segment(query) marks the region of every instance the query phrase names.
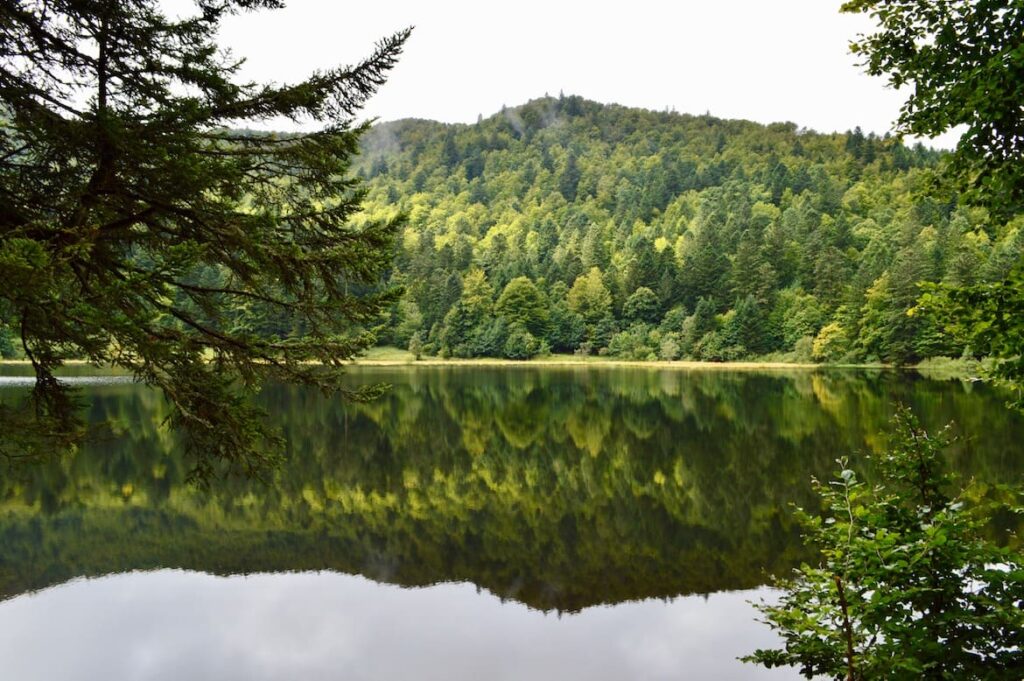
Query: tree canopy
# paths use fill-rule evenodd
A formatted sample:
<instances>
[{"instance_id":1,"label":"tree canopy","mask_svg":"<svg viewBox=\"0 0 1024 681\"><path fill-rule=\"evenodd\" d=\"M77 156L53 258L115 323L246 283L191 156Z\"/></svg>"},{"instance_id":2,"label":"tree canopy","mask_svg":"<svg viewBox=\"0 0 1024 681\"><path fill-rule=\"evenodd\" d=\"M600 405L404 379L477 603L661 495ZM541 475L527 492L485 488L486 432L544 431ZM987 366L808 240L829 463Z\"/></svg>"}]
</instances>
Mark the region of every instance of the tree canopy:
<instances>
[{"instance_id":1,"label":"tree canopy","mask_svg":"<svg viewBox=\"0 0 1024 681\"><path fill-rule=\"evenodd\" d=\"M531 318L548 317L548 325L533 323L529 331L556 352L594 352L623 358L725 360L771 355L778 359L910 363L937 356L961 356L966 343L942 335L934 318L907 316L920 294L920 281L989 284L1005 278L1024 247L1020 219L999 217L982 208L959 204L932 190L943 160L943 153L864 132L821 134L787 123L769 125L627 108L565 96L539 99L463 126L411 119L382 124L365 135L356 169L368 180L368 214L385 216L396 203L408 215L390 280L407 288L381 343L406 346L416 332L421 353L502 355L511 328L504 315L482 316L467 326L463 316L448 317L472 271L487 278L493 305L512 280L523 293L535 286ZM571 157L577 179L569 199L559 188Z\"/></svg>"},{"instance_id":2,"label":"tree canopy","mask_svg":"<svg viewBox=\"0 0 1024 681\"><path fill-rule=\"evenodd\" d=\"M932 137L958 126L966 126L949 167L962 187L969 188L972 198L1008 215L1024 208L1024 103L1024 5L1018 0L850 0L841 7L844 12L868 13L878 22L878 30L852 43L853 52L864 56L868 73L887 76L893 87L913 86L899 115L898 127L901 132Z\"/></svg>"},{"instance_id":3,"label":"tree canopy","mask_svg":"<svg viewBox=\"0 0 1024 681\"><path fill-rule=\"evenodd\" d=\"M396 63L409 30L384 38L363 63L319 71L302 82L282 86L237 82L240 63L218 48L215 35L222 18L234 12L281 7L279 0L198 0L192 16L169 18L157 0L98 0L91 2L12 0L0 4L0 324L18 337L37 374L36 407L48 414L64 409L66 392L53 373L68 356L120 367L161 390L174 408L169 421L181 427L203 473L219 459L252 471L266 463L270 436L246 396L269 375L335 390L341 363L369 344L379 312L395 301L396 291L381 284L400 222L393 216L354 222L364 191L348 171L365 125L356 125L355 115ZM243 130L279 117L316 124L315 132L276 136Z\"/></svg>"},{"instance_id":4,"label":"tree canopy","mask_svg":"<svg viewBox=\"0 0 1024 681\"><path fill-rule=\"evenodd\" d=\"M892 86L914 86L901 111L898 124L901 132L933 136L959 126L966 126L955 152L944 166L945 175L962 191L962 203L983 206L993 216L1005 218L1021 214L1024 203L1024 2L1017 0L958 0L899 2L892 0L852 0L843 4L843 11L869 13L878 23L878 31L853 43L853 51L864 56L869 74L887 75ZM969 353L995 358L995 377L1024 389L1024 316L1024 261L1011 256L999 280L978 281L972 273L973 260L967 253L957 256L956 275L928 287L917 315L892 322L904 338L928 316ZM916 293L904 289L894 294L906 299ZM926 266L918 279L929 281Z\"/></svg>"},{"instance_id":5,"label":"tree canopy","mask_svg":"<svg viewBox=\"0 0 1024 681\"><path fill-rule=\"evenodd\" d=\"M820 561L800 566L791 578L780 581L783 592L778 604L761 603L758 608L782 639L782 649L761 649L744 659L770 667L796 666L804 677L854 681L865 679L1017 679L1024 667L1024 613L1024 555L985 536L998 514L1008 515L1016 510L1016 498L993 499L980 489L957 489L943 462L943 450L951 443L947 431L929 434L905 407L895 414L890 448L877 459L879 484L868 487L842 458L835 481L816 484L825 509L824 519L800 511L805 539L820 550Z\"/></svg>"}]
</instances>

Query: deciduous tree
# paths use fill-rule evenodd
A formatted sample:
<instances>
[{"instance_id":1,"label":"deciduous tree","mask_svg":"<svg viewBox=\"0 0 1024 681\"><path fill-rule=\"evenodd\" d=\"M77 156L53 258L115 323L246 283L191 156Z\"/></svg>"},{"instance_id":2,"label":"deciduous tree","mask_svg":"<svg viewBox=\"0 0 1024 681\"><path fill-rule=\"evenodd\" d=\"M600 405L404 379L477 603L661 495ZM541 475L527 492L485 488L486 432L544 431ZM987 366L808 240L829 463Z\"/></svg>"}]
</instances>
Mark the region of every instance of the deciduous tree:
<instances>
[{"instance_id":1,"label":"deciduous tree","mask_svg":"<svg viewBox=\"0 0 1024 681\"><path fill-rule=\"evenodd\" d=\"M879 485L867 486L842 458L835 481L817 486L826 511L823 518L800 512L805 538L820 549L820 561L801 566L790 579L781 581L783 592L779 604L758 606L769 625L781 635L783 648L760 650L744 659L770 667L795 665L805 677L853 681L869 679L1019 679L1024 664L1024 558L1019 551L986 539L986 529L996 514L1009 512L1014 502L987 498L977 490L958 489L944 469L943 454L950 441L947 432L927 433L908 410L900 409L893 420L894 430L888 450L878 458Z\"/></svg>"},{"instance_id":2,"label":"deciduous tree","mask_svg":"<svg viewBox=\"0 0 1024 681\"><path fill-rule=\"evenodd\" d=\"M852 52L863 56L869 74L887 76L892 87L910 86L909 94L901 110L897 125L901 133L934 137L958 126L966 126L949 166L953 177L978 200L1007 215L1024 208L1024 116L1020 110L1024 95L1024 4L1015 0L850 0L841 7L844 12L869 14L878 22L878 30L853 42Z\"/></svg>"}]
</instances>

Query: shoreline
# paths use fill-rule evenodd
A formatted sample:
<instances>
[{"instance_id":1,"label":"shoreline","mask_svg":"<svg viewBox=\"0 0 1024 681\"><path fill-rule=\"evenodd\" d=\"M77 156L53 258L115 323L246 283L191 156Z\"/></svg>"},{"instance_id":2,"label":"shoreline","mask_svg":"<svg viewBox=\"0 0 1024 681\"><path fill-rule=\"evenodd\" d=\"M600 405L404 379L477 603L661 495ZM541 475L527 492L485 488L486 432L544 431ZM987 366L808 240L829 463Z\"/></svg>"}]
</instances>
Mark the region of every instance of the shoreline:
<instances>
[{"instance_id":1,"label":"shoreline","mask_svg":"<svg viewBox=\"0 0 1024 681\"><path fill-rule=\"evenodd\" d=\"M499 358L449 358L425 357L418 360L395 352L371 352L368 356L352 359L346 365L355 368L475 367L484 368L625 368L685 371L794 371L805 372L843 370L914 372L933 378L975 379L977 368L956 361L939 364L924 362L914 365L899 366L881 363L834 363L788 362L775 360L755 361L710 362L695 360L626 360L596 356L581 357L570 355L554 355L526 360L515 360ZM0 366L31 366L31 361L24 359L0 359ZM64 361L65 366L92 366L87 360L76 359Z\"/></svg>"},{"instance_id":2,"label":"shoreline","mask_svg":"<svg viewBox=\"0 0 1024 681\"><path fill-rule=\"evenodd\" d=\"M425 358L419 360L363 358L351 360L350 365L358 367L438 367L451 366L455 367L520 368L543 367L552 368L653 368L684 370L784 370L849 369L900 370L901 368L878 364L852 365L842 365L769 361L765 362L709 362L689 360L664 361L654 360L626 360L595 358L574 359L557 357L526 360L514 360L498 358Z\"/></svg>"},{"instance_id":3,"label":"shoreline","mask_svg":"<svg viewBox=\"0 0 1024 681\"><path fill-rule=\"evenodd\" d=\"M450 366L511 367L609 367L742 370L747 369L855 369L898 370L915 369L913 366L900 367L883 364L843 364L797 363L778 361L744 361L714 362L695 360L626 360L598 357L576 358L572 356L553 356L526 360L482 357L478 358L446 358L430 357L417 360L411 359L363 357L350 360L348 366L383 367ZM31 366L31 361L23 359L0 359L0 366ZM92 366L87 360L73 359L62 362L67 366Z\"/></svg>"}]
</instances>

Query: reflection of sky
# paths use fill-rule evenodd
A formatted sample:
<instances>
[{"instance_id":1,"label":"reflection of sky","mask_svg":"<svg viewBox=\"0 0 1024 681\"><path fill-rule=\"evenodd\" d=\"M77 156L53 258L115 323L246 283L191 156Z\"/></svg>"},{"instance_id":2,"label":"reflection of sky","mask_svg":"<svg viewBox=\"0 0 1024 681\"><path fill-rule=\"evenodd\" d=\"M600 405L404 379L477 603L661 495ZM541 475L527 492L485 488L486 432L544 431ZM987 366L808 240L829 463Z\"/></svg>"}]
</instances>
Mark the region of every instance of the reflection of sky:
<instances>
[{"instance_id":1,"label":"reflection of sky","mask_svg":"<svg viewBox=\"0 0 1024 681\"><path fill-rule=\"evenodd\" d=\"M27 681L62 679L194 680L328 679L361 680L502 680L763 679L798 678L793 671L768 671L736 661L737 656L773 643L773 633L756 621L748 601L761 595L751 591L591 608L574 615L545 614L476 590L470 584L446 584L416 590L375 583L362 577L328 573L270 574L221 578L198 573L164 570L77 581L0 603L0 658L5 678Z\"/></svg>"},{"instance_id":2,"label":"reflection of sky","mask_svg":"<svg viewBox=\"0 0 1024 681\"><path fill-rule=\"evenodd\" d=\"M58 380L63 384L75 386L97 386L134 383L134 379L130 376L61 376ZM0 388L19 388L34 387L37 379L33 376L0 376Z\"/></svg>"},{"instance_id":3,"label":"reflection of sky","mask_svg":"<svg viewBox=\"0 0 1024 681\"><path fill-rule=\"evenodd\" d=\"M122 370L75 363L60 367L55 372L61 382L72 387L94 389L99 387L118 386L135 383L135 379ZM36 382L34 370L28 362L18 362L12 363L0 362L0 394L6 397L12 395L23 396L28 394L28 389L34 387Z\"/></svg>"}]
</instances>

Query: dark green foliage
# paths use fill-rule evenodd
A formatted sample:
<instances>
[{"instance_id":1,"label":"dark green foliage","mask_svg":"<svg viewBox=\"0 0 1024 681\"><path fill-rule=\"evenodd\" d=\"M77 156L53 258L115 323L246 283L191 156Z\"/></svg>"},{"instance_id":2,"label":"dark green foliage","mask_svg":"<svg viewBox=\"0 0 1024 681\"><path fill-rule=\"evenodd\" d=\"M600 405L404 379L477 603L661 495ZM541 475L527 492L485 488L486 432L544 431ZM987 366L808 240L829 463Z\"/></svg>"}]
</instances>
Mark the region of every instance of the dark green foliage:
<instances>
[{"instance_id":1,"label":"dark green foliage","mask_svg":"<svg viewBox=\"0 0 1024 681\"><path fill-rule=\"evenodd\" d=\"M969 189L972 198L1007 216L1024 208L1024 118L1021 114L1021 103L1024 99L1024 5L1018 0L848 0L841 8L845 12L870 14L878 23L878 31L858 39L852 46L854 53L865 56L864 64L871 75L885 75L894 87L908 86L910 94L902 108L898 122L899 132L933 137L960 125L967 126L949 163L952 178Z\"/></svg>"},{"instance_id":2,"label":"dark green foliage","mask_svg":"<svg viewBox=\"0 0 1024 681\"><path fill-rule=\"evenodd\" d=\"M498 357L505 357L507 353L508 340L513 332L524 329L522 325L509 321L502 317L496 317L476 329L472 335L466 350L456 356L465 357L477 357L481 356Z\"/></svg>"},{"instance_id":3,"label":"dark green foliage","mask_svg":"<svg viewBox=\"0 0 1024 681\"><path fill-rule=\"evenodd\" d=\"M449 356L462 357L471 357L486 354L498 354L504 342L503 336L506 323L503 318L493 318L493 290L483 271L475 268L469 272L462 284L462 290L457 303L453 305L445 316L439 332L440 349Z\"/></svg>"},{"instance_id":4,"label":"dark green foliage","mask_svg":"<svg viewBox=\"0 0 1024 681\"><path fill-rule=\"evenodd\" d=\"M587 332L585 319L570 308L566 298L568 288L564 283L558 282L551 289L549 296L549 301L551 305L547 339L552 351L566 353L575 352L586 337Z\"/></svg>"},{"instance_id":5,"label":"dark green foliage","mask_svg":"<svg viewBox=\"0 0 1024 681\"><path fill-rule=\"evenodd\" d=\"M933 332L931 320L924 316L907 314L920 294L917 283L923 280L913 262L919 259L915 253L905 253L897 262L896 266L882 275L867 292L862 318L859 343L867 355L898 364L912 363L930 355L941 355L941 344ZM933 344L939 344L938 348L928 347Z\"/></svg>"},{"instance_id":6,"label":"dark green foliage","mask_svg":"<svg viewBox=\"0 0 1024 681\"><path fill-rule=\"evenodd\" d=\"M502 356L508 359L522 360L529 359L542 352L542 343L521 324L513 324L509 330L507 337L502 349Z\"/></svg>"},{"instance_id":7,"label":"dark green foliage","mask_svg":"<svg viewBox=\"0 0 1024 681\"><path fill-rule=\"evenodd\" d=\"M803 565L792 579L782 581L783 595L779 604L758 607L784 641L783 649L757 651L746 659L769 667L794 665L808 678L821 676L837 680L884 679L1019 679L1024 671L1024 555L985 538L994 516L1012 510L1008 503L990 500L981 489L956 489L942 457L950 442L947 432L928 434L908 409L900 408L893 420L894 431L888 450L875 461L880 484L868 487L842 459L835 481L817 486L825 508L824 518L798 513L806 538L821 550L820 563Z\"/></svg>"},{"instance_id":8,"label":"dark green foliage","mask_svg":"<svg viewBox=\"0 0 1024 681\"><path fill-rule=\"evenodd\" d=\"M16 358L17 354L14 340L15 336L12 330L2 322L0 322L0 358L6 359Z\"/></svg>"},{"instance_id":9,"label":"dark green foliage","mask_svg":"<svg viewBox=\"0 0 1024 681\"><path fill-rule=\"evenodd\" d=\"M779 318L773 321L778 325L784 347L792 347L802 338L809 337L813 338L818 334L827 319L827 312L819 300L799 290L789 289L780 293L780 302L776 309Z\"/></svg>"},{"instance_id":10,"label":"dark green foliage","mask_svg":"<svg viewBox=\"0 0 1024 681\"><path fill-rule=\"evenodd\" d=\"M624 283L626 291L635 291L640 288L645 288L653 290L659 289L665 263L659 263L658 255L650 241L642 238L629 249L633 255L633 261L629 268L629 273ZM670 264L673 259L669 259Z\"/></svg>"},{"instance_id":11,"label":"dark green foliage","mask_svg":"<svg viewBox=\"0 0 1024 681\"><path fill-rule=\"evenodd\" d=\"M682 332L683 326L688 316L686 308L682 306L676 306L668 311L662 320L660 330L663 334L672 333L678 334Z\"/></svg>"},{"instance_id":12,"label":"dark green foliage","mask_svg":"<svg viewBox=\"0 0 1024 681\"><path fill-rule=\"evenodd\" d=\"M627 329L613 335L608 343L607 353L611 356L626 360L645 361L658 359L658 355L660 348L660 333L642 322L635 323Z\"/></svg>"},{"instance_id":13,"label":"dark green foliage","mask_svg":"<svg viewBox=\"0 0 1024 681\"><path fill-rule=\"evenodd\" d=\"M447 168L451 170L457 167L460 161L459 153L455 141L454 130L449 130L445 137L442 153L442 161Z\"/></svg>"},{"instance_id":14,"label":"dark green foliage","mask_svg":"<svg viewBox=\"0 0 1024 681\"><path fill-rule=\"evenodd\" d=\"M650 324L657 323L661 317L658 298L652 290L646 287L640 287L633 292L625 302L622 315L625 320L632 322L642 322Z\"/></svg>"},{"instance_id":15,"label":"dark green foliage","mask_svg":"<svg viewBox=\"0 0 1024 681\"><path fill-rule=\"evenodd\" d=\"M854 48L867 55L869 71L876 74L888 73L892 83L914 82L914 93L902 110L901 124L908 131L935 134L961 123L967 127L946 170L959 186L968 188L966 199L999 216L1012 216L1024 207L1024 123L1020 103L1024 98L1024 4L1015 0L964 0L944 4L941 12L921 2L891 7L889 2L859 0L845 4L845 11L871 12L880 23L880 32L863 39ZM994 361L993 376L1017 389L1016 407L1022 406L1020 395L1024 387L1024 278L1020 244L1019 219L1010 235L991 251L986 263L979 257L989 235L961 231L963 238L952 244L952 270L940 286L929 282L914 319L920 324L936 323L948 338L931 328L932 346L948 344L950 338L962 345L964 354L990 356Z\"/></svg>"},{"instance_id":16,"label":"dark green foliage","mask_svg":"<svg viewBox=\"0 0 1024 681\"><path fill-rule=\"evenodd\" d=\"M592 347L599 350L607 348L614 335L619 332L620 325L611 314L607 314L591 327L588 336L588 341Z\"/></svg>"},{"instance_id":17,"label":"dark green foliage","mask_svg":"<svg viewBox=\"0 0 1024 681\"><path fill-rule=\"evenodd\" d=\"M583 317L569 309L566 303L559 303L552 307L548 337L552 351L565 353L574 352L586 338L586 325Z\"/></svg>"},{"instance_id":18,"label":"dark green foliage","mask_svg":"<svg viewBox=\"0 0 1024 681\"><path fill-rule=\"evenodd\" d=\"M710 362L729 362L743 359L748 352L745 347L734 342L729 332L733 325L729 324L723 329L710 332L699 339L693 347L692 354L697 359Z\"/></svg>"},{"instance_id":19,"label":"dark green foliage","mask_svg":"<svg viewBox=\"0 0 1024 681\"><path fill-rule=\"evenodd\" d=\"M766 351L768 343L768 336L763 312L753 295L748 295L737 304L731 317L723 332L724 339L727 345L743 348L741 356L749 354L761 354Z\"/></svg>"},{"instance_id":20,"label":"dark green foliage","mask_svg":"<svg viewBox=\"0 0 1024 681\"><path fill-rule=\"evenodd\" d=\"M699 342L706 336L715 331L717 324L715 314L716 305L712 299L701 298L697 303L694 313L684 321L681 331L682 345L683 352L687 354L693 354Z\"/></svg>"},{"instance_id":21,"label":"dark green foliage","mask_svg":"<svg viewBox=\"0 0 1024 681\"><path fill-rule=\"evenodd\" d=\"M990 356L995 362L991 375L1015 389L1014 406L1024 409L1024 315L1024 264L1020 264L1005 280L996 283L957 287L932 285L927 287L918 307L913 312L915 318L923 317L936 323L975 356Z\"/></svg>"},{"instance_id":22,"label":"dark green foliage","mask_svg":"<svg viewBox=\"0 0 1024 681\"><path fill-rule=\"evenodd\" d=\"M392 215L353 222L365 192L348 172L363 127L353 127L354 116L396 62L408 31L384 39L366 62L322 71L294 86L234 83L240 65L219 51L214 40L222 18L240 9L278 7L275 1L202 2L196 15L180 20L167 18L157 0L101 0L85 3L5 2L0 32L0 306L11 312L38 379L37 396L52 410L64 399L52 373L68 356L120 366L161 391L174 408L168 420L180 428L203 476L222 463L256 473L275 455L274 439L248 398L268 376L337 390L343 363L373 341L372 328L397 296L381 284L400 224ZM228 126L265 121L279 115L319 123L316 133L282 136L228 130Z\"/></svg>"},{"instance_id":23,"label":"dark green foliage","mask_svg":"<svg viewBox=\"0 0 1024 681\"><path fill-rule=\"evenodd\" d=\"M565 200L571 202L576 199L578 186L580 179L580 172L576 160L575 154L570 150L567 155L564 167L559 178L559 189Z\"/></svg>"}]
</instances>

